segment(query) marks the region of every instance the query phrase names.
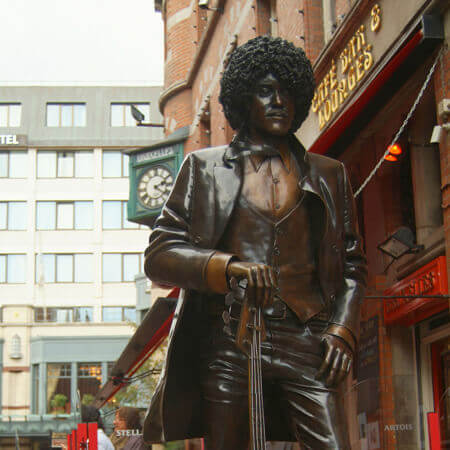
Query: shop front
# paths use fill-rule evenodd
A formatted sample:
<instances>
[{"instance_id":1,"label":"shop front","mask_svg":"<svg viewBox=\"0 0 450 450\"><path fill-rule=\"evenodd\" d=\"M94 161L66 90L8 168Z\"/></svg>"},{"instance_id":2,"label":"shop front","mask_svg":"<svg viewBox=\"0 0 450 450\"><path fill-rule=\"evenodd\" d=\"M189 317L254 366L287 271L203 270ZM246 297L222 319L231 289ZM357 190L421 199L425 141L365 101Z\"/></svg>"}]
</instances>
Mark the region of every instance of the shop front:
<instances>
[{"instance_id":1,"label":"shop front","mask_svg":"<svg viewBox=\"0 0 450 450\"><path fill-rule=\"evenodd\" d=\"M310 151L337 158L345 164L356 196L359 223L369 267L368 293L362 305L359 349L353 377L346 386L345 398L350 426L352 448L364 450L385 449L429 449L433 429L432 422L436 417L444 448L450 448L450 411L447 405L447 385L450 381L450 323L448 289L448 270L449 240L445 234L443 202L441 192L442 146L432 138L433 129L439 121L440 103L446 94L437 89L442 76L445 9L440 2L418 1L396 2L386 0L377 2L359 2L346 18L338 32L322 51L314 67L317 85L311 113L299 132L299 137ZM408 237L403 243L400 237Z\"/></svg>"}]
</instances>

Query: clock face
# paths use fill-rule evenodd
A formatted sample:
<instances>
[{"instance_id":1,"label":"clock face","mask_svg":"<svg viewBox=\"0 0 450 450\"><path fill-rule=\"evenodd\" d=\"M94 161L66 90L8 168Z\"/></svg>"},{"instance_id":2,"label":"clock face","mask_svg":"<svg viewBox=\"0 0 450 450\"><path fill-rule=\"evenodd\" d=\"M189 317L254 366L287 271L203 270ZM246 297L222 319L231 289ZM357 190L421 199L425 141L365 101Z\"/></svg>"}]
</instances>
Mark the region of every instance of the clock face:
<instances>
[{"instance_id":1,"label":"clock face","mask_svg":"<svg viewBox=\"0 0 450 450\"><path fill-rule=\"evenodd\" d=\"M163 166L156 166L147 170L141 177L138 182L137 193L138 198L141 204L150 209L157 209L161 208L168 196L173 185L174 180L170 171Z\"/></svg>"}]
</instances>

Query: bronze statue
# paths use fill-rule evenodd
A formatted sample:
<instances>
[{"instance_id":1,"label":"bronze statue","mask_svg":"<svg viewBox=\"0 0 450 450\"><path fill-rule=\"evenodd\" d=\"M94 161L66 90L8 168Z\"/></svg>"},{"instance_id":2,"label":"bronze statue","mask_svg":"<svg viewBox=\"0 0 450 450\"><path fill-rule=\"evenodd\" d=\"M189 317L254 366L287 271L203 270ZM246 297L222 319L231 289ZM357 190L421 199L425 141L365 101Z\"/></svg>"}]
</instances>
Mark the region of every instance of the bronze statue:
<instances>
[{"instance_id":1,"label":"bronze statue","mask_svg":"<svg viewBox=\"0 0 450 450\"><path fill-rule=\"evenodd\" d=\"M261 346L261 368L267 441L296 441L308 449L349 449L345 415L337 398L336 386L350 372L358 335L359 307L366 284L366 263L357 229L353 196L343 163L329 158L307 152L293 134L308 115L314 89L314 80L311 66L303 51L281 38L256 37L234 50L222 79L220 99L227 119L237 133L230 145L193 152L185 159L173 189L154 227L146 253L145 268L148 277L157 282L182 288L171 331L166 366L146 418L143 438L150 443L204 436L207 450L245 450L249 442L248 374L247 357L236 345L235 338L241 307L238 302L231 303L227 295L240 279L247 280L246 294L248 301L261 311L266 334Z\"/></svg>"}]
</instances>

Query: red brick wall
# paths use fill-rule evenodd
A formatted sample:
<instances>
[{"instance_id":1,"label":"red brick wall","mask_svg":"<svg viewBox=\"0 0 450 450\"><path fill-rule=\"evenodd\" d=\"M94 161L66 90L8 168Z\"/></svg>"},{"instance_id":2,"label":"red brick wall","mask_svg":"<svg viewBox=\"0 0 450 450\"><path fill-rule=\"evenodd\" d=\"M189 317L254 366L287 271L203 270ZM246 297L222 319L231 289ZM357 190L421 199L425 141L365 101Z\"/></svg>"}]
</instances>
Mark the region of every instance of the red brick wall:
<instances>
[{"instance_id":1,"label":"red brick wall","mask_svg":"<svg viewBox=\"0 0 450 450\"><path fill-rule=\"evenodd\" d=\"M314 0L304 0L305 32L305 50L307 55L313 63L316 59L323 47L324 43L323 16L322 3Z\"/></svg>"},{"instance_id":2,"label":"red brick wall","mask_svg":"<svg viewBox=\"0 0 450 450\"><path fill-rule=\"evenodd\" d=\"M450 249L450 154L450 142L449 133L443 133L443 138L440 144L441 180L443 216L446 243L447 265L447 270L448 278L450 281L450 265L449 261ZM434 79L436 106L444 98L450 98L450 53L447 47L443 52L441 59L436 68ZM447 20L450 21L450 13L447 13ZM450 36L447 36L447 44L450 40ZM439 124L442 124L442 119L438 119ZM442 84L442 77L444 82Z\"/></svg>"},{"instance_id":3,"label":"red brick wall","mask_svg":"<svg viewBox=\"0 0 450 450\"><path fill-rule=\"evenodd\" d=\"M166 133L169 134L179 128L190 125L192 122L191 90L187 89L170 98L165 105L164 112Z\"/></svg>"},{"instance_id":4,"label":"red brick wall","mask_svg":"<svg viewBox=\"0 0 450 450\"><path fill-rule=\"evenodd\" d=\"M186 143L186 152L202 147L202 143L209 142L201 134L201 127L196 117L208 94L210 96L211 128L210 145L221 145L228 143L234 133L223 116L221 105L217 101L219 90L219 73L221 69L221 61L226 49L226 45L234 34L238 34L238 45L257 35L269 33L274 29L278 29L278 35L292 41L295 45L303 47L311 58L316 58L323 45L322 3L315 0L280 0L273 2L266 0L249 1L244 0L238 5L234 2L225 2L225 11L220 16L213 34L210 39L207 49L201 60L200 67L190 87L185 91L179 91L164 104L164 114L167 126L167 135L182 126L195 124ZM166 32L167 58L165 84L166 89L171 86L186 81L196 51L207 24L211 19L212 12L205 13L195 6L190 17L174 24L172 18L175 13L188 6L187 0L167 0L166 5L165 21L172 21ZM275 6L275 10L271 12L271 2ZM309 28L305 38L306 22ZM244 19L244 24L238 24ZM201 19L207 17L208 21Z\"/></svg>"}]
</instances>

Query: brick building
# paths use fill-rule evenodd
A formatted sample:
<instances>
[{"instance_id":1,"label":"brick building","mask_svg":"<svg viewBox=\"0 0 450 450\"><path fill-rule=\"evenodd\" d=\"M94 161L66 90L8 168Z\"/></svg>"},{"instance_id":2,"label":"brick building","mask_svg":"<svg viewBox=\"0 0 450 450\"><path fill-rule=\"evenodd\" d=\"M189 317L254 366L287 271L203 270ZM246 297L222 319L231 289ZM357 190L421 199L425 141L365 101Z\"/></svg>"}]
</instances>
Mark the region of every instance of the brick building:
<instances>
[{"instance_id":1,"label":"brick building","mask_svg":"<svg viewBox=\"0 0 450 450\"><path fill-rule=\"evenodd\" d=\"M297 136L309 150L343 160L348 170L354 190L358 192L357 201L360 226L369 263L369 289L362 308L359 352L353 375L346 385L344 396L348 406L352 449L408 449L429 448L430 428L426 413L437 411L443 440L450 440L450 402L445 395L449 386L450 315L448 309L448 283L450 275L450 169L448 139L449 95L449 70L450 10L447 2L439 0L412 0L401 2L394 0L251 0L229 1L166 0L155 2L157 10L161 11L165 26L165 84L160 99L160 110L164 116L166 135L170 142L183 130L184 154L206 147L227 144L234 134L226 121L218 101L220 76L229 54L235 47L258 35L268 34L285 38L304 48L313 63L317 85L312 110ZM379 161L383 161L368 183L364 184ZM398 145L385 154L391 144Z\"/></svg>"}]
</instances>

